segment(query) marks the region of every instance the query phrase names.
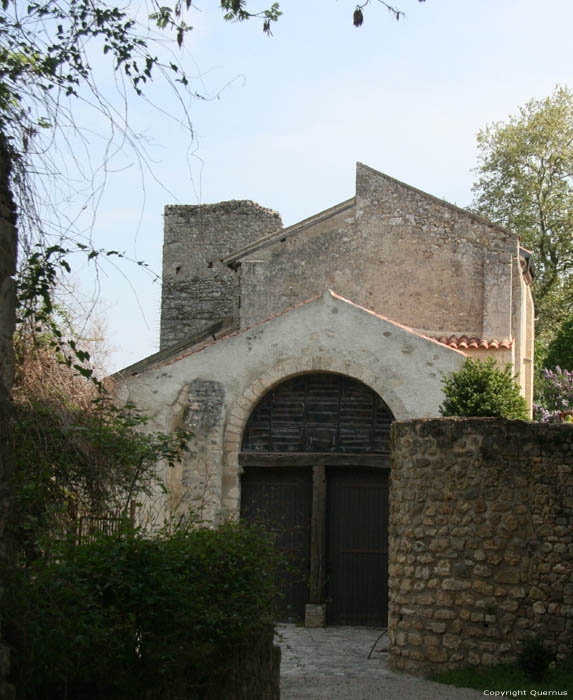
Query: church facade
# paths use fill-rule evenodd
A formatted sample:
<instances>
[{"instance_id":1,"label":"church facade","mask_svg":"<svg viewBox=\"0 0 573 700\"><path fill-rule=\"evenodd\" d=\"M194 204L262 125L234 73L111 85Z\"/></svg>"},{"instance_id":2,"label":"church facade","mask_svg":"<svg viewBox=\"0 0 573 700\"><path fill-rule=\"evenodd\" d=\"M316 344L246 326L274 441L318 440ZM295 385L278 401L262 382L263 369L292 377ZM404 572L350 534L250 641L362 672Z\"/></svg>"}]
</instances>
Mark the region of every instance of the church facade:
<instances>
[{"instance_id":1,"label":"church facade","mask_svg":"<svg viewBox=\"0 0 573 700\"><path fill-rule=\"evenodd\" d=\"M151 418L150 429L169 431L184 425L195 433L185 462L161 474L168 490L153 503L160 517L191 511L212 522L225 514L262 519L277 531L281 547L293 555L301 576L284 575L284 619L306 618L308 624L384 624L387 615L389 431L391 421L438 416L442 398L442 377L460 369L467 356L494 357L501 367L511 361L527 403L532 404L533 343L532 262L512 232L358 163L355 197L285 229L277 213L248 201L233 201L210 205L166 207L160 351L117 374L118 390L123 400L131 400Z\"/></svg>"}]
</instances>

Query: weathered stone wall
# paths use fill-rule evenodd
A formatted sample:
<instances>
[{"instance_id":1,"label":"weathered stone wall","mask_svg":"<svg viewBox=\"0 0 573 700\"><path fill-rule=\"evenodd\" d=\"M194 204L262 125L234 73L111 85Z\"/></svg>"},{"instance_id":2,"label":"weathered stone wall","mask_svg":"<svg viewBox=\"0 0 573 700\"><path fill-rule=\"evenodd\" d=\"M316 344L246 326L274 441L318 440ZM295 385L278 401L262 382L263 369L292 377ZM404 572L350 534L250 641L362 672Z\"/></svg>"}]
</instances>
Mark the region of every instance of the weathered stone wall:
<instances>
[{"instance_id":1,"label":"weathered stone wall","mask_svg":"<svg viewBox=\"0 0 573 700\"><path fill-rule=\"evenodd\" d=\"M317 218L316 223L290 235L288 230L271 246L257 250L241 259L241 326L247 326L330 288L342 296L408 326L438 333L472 335L484 338L512 337L512 261L519 255L516 237L467 212L359 164L357 168L356 199L353 207L333 208L332 215Z\"/></svg>"},{"instance_id":2,"label":"weathered stone wall","mask_svg":"<svg viewBox=\"0 0 573 700\"><path fill-rule=\"evenodd\" d=\"M279 214L248 201L230 201L206 206L166 206L160 346L164 349L223 320L235 328L247 328L329 289L390 319L431 335L475 336L487 340L513 339L509 351L492 351L500 364L511 362L530 406L532 401L533 317L531 291L521 271L520 249L516 236L477 216L358 163L356 178L356 196L283 230Z\"/></svg>"},{"instance_id":3,"label":"weathered stone wall","mask_svg":"<svg viewBox=\"0 0 573 700\"><path fill-rule=\"evenodd\" d=\"M397 669L421 674L472 664L493 664L515 659L525 638L537 637L564 659L573 647L573 426L538 424L497 419L435 419L396 423L392 427L393 463L390 496L390 660Z\"/></svg>"},{"instance_id":4,"label":"weathered stone wall","mask_svg":"<svg viewBox=\"0 0 573 700\"><path fill-rule=\"evenodd\" d=\"M16 212L9 185L10 163L2 136L0 133L0 572L5 569L6 547L4 534L7 500L7 478L11 464L9 424L10 398L13 375L13 348L12 341L15 319L15 284L13 278L16 267L17 233L16 228ZM8 674L9 655L8 650L2 643L2 631L0 627L0 698L5 699L13 697L12 688L5 682ZM0 579L0 597L2 594L2 583Z\"/></svg>"},{"instance_id":5,"label":"weathered stone wall","mask_svg":"<svg viewBox=\"0 0 573 700\"><path fill-rule=\"evenodd\" d=\"M279 214L249 201L230 201L216 204L193 206L166 206L164 223L163 276L160 342L161 348L165 348L192 334L198 333L215 322L232 317L238 322L239 280L237 273L218 261L232 251L282 227Z\"/></svg>"}]
</instances>

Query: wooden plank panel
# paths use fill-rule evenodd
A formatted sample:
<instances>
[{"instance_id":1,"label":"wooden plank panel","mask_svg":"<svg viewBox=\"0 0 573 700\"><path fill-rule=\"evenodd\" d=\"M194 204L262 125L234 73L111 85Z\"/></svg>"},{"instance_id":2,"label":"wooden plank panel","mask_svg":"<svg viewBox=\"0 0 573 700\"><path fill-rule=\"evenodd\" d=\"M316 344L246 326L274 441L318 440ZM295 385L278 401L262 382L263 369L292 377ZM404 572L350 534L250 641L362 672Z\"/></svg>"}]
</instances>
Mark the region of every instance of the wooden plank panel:
<instances>
[{"instance_id":1,"label":"wooden plank panel","mask_svg":"<svg viewBox=\"0 0 573 700\"><path fill-rule=\"evenodd\" d=\"M382 626L387 625L388 597L388 483L387 472L377 471L332 469L328 471L328 483L327 510L328 514L327 617L328 624Z\"/></svg>"},{"instance_id":2,"label":"wooden plank panel","mask_svg":"<svg viewBox=\"0 0 573 700\"><path fill-rule=\"evenodd\" d=\"M322 452L366 454L389 454L389 428L393 417L387 406L372 390L362 383L341 375L319 373L303 375L286 381L268 394L259 402L248 422L245 432L242 450L252 452Z\"/></svg>"},{"instance_id":3,"label":"wooden plank panel","mask_svg":"<svg viewBox=\"0 0 573 700\"><path fill-rule=\"evenodd\" d=\"M310 603L319 604L325 603L326 552L326 534L325 530L326 520L326 473L324 465L314 465L312 469L313 477L311 532L310 590Z\"/></svg>"},{"instance_id":4,"label":"wooden plank panel","mask_svg":"<svg viewBox=\"0 0 573 700\"><path fill-rule=\"evenodd\" d=\"M277 581L281 596L277 602L281 621L291 622L304 620L305 605L308 601L308 583L310 567L310 527L312 490L310 469L267 469L247 468L241 479L241 517L249 521L262 523L275 537L276 547L289 560L279 573Z\"/></svg>"}]
</instances>

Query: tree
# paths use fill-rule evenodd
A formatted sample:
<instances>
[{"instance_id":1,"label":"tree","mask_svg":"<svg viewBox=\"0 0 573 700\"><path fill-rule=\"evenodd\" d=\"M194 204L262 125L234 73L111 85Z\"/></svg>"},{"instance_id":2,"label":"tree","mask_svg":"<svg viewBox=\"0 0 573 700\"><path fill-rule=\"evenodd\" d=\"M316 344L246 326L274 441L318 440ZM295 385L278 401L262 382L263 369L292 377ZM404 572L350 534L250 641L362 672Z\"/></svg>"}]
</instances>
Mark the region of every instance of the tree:
<instances>
[{"instance_id":1,"label":"tree","mask_svg":"<svg viewBox=\"0 0 573 700\"><path fill-rule=\"evenodd\" d=\"M0 173L2 221L0 242L5 259L0 267L2 287L0 340L10 339L14 323L10 280L16 261L16 247L5 233L7 224L12 232L16 217L12 202L14 198L19 217L19 242L22 262L32 264L31 284L27 287L30 313L23 314L35 322L50 322L54 268L50 261L57 260L60 272L70 272L69 255L79 250L93 260L106 254L92 242L70 237L65 229L50 230L36 205L37 193L31 173L43 173L48 181L57 173L51 158L56 133L79 128L74 116L73 102L76 97L89 103L111 127L122 132L123 138L139 157L138 144L124 113L117 112L99 88L89 56L91 50L102 51L119 77L117 85L127 84L140 96L157 73L168 78L180 98L182 93L192 94L185 72L176 59L162 62L154 52L159 45L147 31L142 31L126 4L119 6L91 0L3 0L0 11ZM183 2L176 0L172 5L151 0L152 10L150 18L160 30L169 30L180 47L190 27L183 19ZM7 422L12 370L8 361L2 368L0 387L0 509L4 509L4 465L8 457ZM249 11L246 0L219 0L226 20L245 20L260 17L265 32L270 33L271 25L281 15L277 2L262 10ZM65 363L87 373L92 371L83 364L87 353L63 341L61 330L53 326L50 343L63 354ZM399 19L403 12L381 0L377 0ZM0 644L0 669L7 667L4 649ZM9 693L4 687L3 669L0 673L0 694ZM186 109L181 116L193 133ZM184 0L186 11L191 10L191 0ZM106 252L117 256L117 250Z\"/></svg>"},{"instance_id":2,"label":"tree","mask_svg":"<svg viewBox=\"0 0 573 700\"><path fill-rule=\"evenodd\" d=\"M364 14L363 12L364 8L370 4L370 0L366 0L361 4L357 4L353 14L353 24L357 27L362 26L364 19ZM383 0L377 0L377 2L384 6L394 18L398 21L405 16L404 11L400 10L397 6L391 5ZM418 2L425 2L425 0L418 0Z\"/></svg>"},{"instance_id":3,"label":"tree","mask_svg":"<svg viewBox=\"0 0 573 700\"><path fill-rule=\"evenodd\" d=\"M50 279L42 277L47 258L57 260L61 273L69 272L71 255L80 250L91 260L106 258L106 251L100 250L91 238L84 240L72 229L58 220L57 202L50 202L54 180L67 200L74 196L68 190L74 178L82 179L80 187L88 190L87 198L93 197L93 173L107 170L108 162L95 163L91 169L86 165L91 153L86 152L86 158L78 157L69 141L70 134L82 134L82 123L76 119L76 106L89 104L96 112L101 125L108 124L111 132L121 135L113 148L129 148L145 168L145 149L137 135L130 130L128 118L100 87L101 74L93 65L105 63L114 70L117 88L125 94L131 89L149 102L152 81L158 77L169 83L176 94L172 104L181 106L177 118L192 137L192 126L186 107L190 98L202 96L193 92L181 61L173 54L163 52L160 32L169 32L175 44L181 47L192 28L190 22L195 8L190 0L160 3L156 0L149 0L148 22L145 26L137 20L137 8L87 0L37 0L27 3L16 0L4 0L0 12L0 128L11 151L13 172L11 183L19 214L20 259L25 265L30 259L35 264L37 277L35 294L50 287ZM282 13L277 2L237 0L219 0L223 20L239 22L258 18L267 34ZM61 141L68 144L68 161L82 162L73 177L61 172L60 157L53 159ZM383 6L398 19L405 14L400 8L382 0L367 0L355 8L361 12L371 3ZM46 210L52 204L54 220L46 221ZM107 251L116 256L119 251ZM44 189L41 181L49 183Z\"/></svg>"},{"instance_id":4,"label":"tree","mask_svg":"<svg viewBox=\"0 0 573 700\"><path fill-rule=\"evenodd\" d=\"M552 338L563 319L573 310L573 94L567 87L557 86L551 96L541 100L532 99L506 121L491 124L477 134L478 154L477 179L473 187L474 196L473 210L516 233L525 247L532 250L536 274L533 290L538 319L537 332L546 342Z\"/></svg>"},{"instance_id":5,"label":"tree","mask_svg":"<svg viewBox=\"0 0 573 700\"><path fill-rule=\"evenodd\" d=\"M573 372L573 315L570 315L560 326L555 336L549 344L543 363L546 368L555 368L559 366L562 369L567 369Z\"/></svg>"},{"instance_id":6,"label":"tree","mask_svg":"<svg viewBox=\"0 0 573 700\"><path fill-rule=\"evenodd\" d=\"M528 419L527 403L520 393L520 389L514 380L511 370L511 365L507 364L503 371L497 367L494 359L490 357L485 363L468 357L461 370L442 380L445 399L440 408L440 413L444 416L477 417L494 417Z\"/></svg>"},{"instance_id":7,"label":"tree","mask_svg":"<svg viewBox=\"0 0 573 700\"><path fill-rule=\"evenodd\" d=\"M50 336L52 327L48 324L40 334L37 328L20 325L15 336L15 370L12 413L15 470L11 481L12 489L11 517L8 529L12 546L21 565L27 565L52 548L55 541L70 531L74 535L81 516L96 520L108 515L118 519L127 516L130 504L164 486L156 474L157 462L164 461L172 466L181 459L192 438L188 430L180 427L170 435L142 430L148 420L131 403L119 408L114 404L112 392L105 391L101 382L92 380L93 374L86 372L88 361L80 366L82 373L59 358ZM69 343L80 345L81 341L73 331L56 340L59 346Z\"/></svg>"}]
</instances>

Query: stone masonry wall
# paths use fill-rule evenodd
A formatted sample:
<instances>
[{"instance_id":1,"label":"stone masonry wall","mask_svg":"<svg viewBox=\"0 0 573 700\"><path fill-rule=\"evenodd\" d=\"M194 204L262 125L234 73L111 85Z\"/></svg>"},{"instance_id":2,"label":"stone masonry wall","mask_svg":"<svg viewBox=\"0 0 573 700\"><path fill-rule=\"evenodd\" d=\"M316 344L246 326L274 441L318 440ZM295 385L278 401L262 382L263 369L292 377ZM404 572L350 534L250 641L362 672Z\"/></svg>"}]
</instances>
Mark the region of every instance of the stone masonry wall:
<instances>
[{"instance_id":1,"label":"stone masonry wall","mask_svg":"<svg viewBox=\"0 0 573 700\"><path fill-rule=\"evenodd\" d=\"M512 263L518 252L516 237L467 212L379 173L366 166L357 164L356 205L340 212L334 207L332 216L327 216L301 231L278 239L273 245L257 250L241 259L242 291L241 326L247 326L330 288L342 296L410 327L443 334L467 334L490 339L512 337L511 318Z\"/></svg>"},{"instance_id":2,"label":"stone masonry wall","mask_svg":"<svg viewBox=\"0 0 573 700\"><path fill-rule=\"evenodd\" d=\"M539 638L563 660L573 649L573 425L547 425L497 419L436 419L394 423L392 430L393 460L390 496L390 659L395 668L419 675L467 665L487 665L514 660L526 638Z\"/></svg>"},{"instance_id":3,"label":"stone masonry wall","mask_svg":"<svg viewBox=\"0 0 573 700\"><path fill-rule=\"evenodd\" d=\"M9 427L10 397L13 375L13 350L12 341L15 319L15 284L13 278L16 268L17 233L16 228L16 213L9 186L10 163L1 134L0 137L0 571L5 570L6 544L4 538L4 530L7 501L7 478L11 463L10 454L10 438ZM7 648L2 642L2 631L0 627L0 698L7 699L13 697L13 689L5 682L8 675L9 653ZM0 579L0 597L2 594L2 583Z\"/></svg>"},{"instance_id":4,"label":"stone masonry wall","mask_svg":"<svg viewBox=\"0 0 573 700\"><path fill-rule=\"evenodd\" d=\"M165 206L163 261L163 275L160 344L162 350L190 335L200 332L215 322L233 317L238 325L239 281L238 273L218 261L230 252L282 227L279 214L249 201L229 201L216 204L193 206Z\"/></svg>"}]
</instances>

